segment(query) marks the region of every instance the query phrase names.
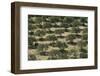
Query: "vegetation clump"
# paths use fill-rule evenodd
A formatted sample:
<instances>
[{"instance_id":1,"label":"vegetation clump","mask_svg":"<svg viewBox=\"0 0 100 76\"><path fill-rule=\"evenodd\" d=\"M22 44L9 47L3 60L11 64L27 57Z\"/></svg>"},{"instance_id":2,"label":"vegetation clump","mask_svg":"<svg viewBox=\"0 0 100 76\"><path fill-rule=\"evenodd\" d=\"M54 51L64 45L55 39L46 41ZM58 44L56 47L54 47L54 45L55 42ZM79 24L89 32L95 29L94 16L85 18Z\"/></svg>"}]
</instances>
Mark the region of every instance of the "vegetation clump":
<instances>
[{"instance_id":1,"label":"vegetation clump","mask_svg":"<svg viewBox=\"0 0 100 76\"><path fill-rule=\"evenodd\" d=\"M28 18L28 59L31 60L48 60L65 59L74 59L87 58L88 56L88 18L86 17L80 17L64 16L51 16L35 15L29 15ZM31 52L33 53L30 53Z\"/></svg>"}]
</instances>

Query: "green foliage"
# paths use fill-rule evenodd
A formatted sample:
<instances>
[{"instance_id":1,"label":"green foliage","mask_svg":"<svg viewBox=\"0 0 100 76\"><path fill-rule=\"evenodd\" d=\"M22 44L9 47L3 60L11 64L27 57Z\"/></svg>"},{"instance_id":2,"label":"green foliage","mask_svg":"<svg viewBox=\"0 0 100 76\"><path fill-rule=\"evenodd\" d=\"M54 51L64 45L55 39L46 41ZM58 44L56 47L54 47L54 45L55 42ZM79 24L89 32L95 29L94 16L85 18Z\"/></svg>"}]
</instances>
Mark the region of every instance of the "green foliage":
<instances>
[{"instance_id":1,"label":"green foliage","mask_svg":"<svg viewBox=\"0 0 100 76\"><path fill-rule=\"evenodd\" d=\"M49 56L48 60L54 59L58 59L59 56L58 55L59 51L57 50L53 50L49 52Z\"/></svg>"},{"instance_id":2,"label":"green foliage","mask_svg":"<svg viewBox=\"0 0 100 76\"><path fill-rule=\"evenodd\" d=\"M38 17L40 16L36 17L32 17L33 21L36 23L40 23L42 21L42 17Z\"/></svg>"},{"instance_id":3,"label":"green foliage","mask_svg":"<svg viewBox=\"0 0 100 76\"><path fill-rule=\"evenodd\" d=\"M54 33L51 29L48 29L47 33L49 34Z\"/></svg>"},{"instance_id":4,"label":"green foliage","mask_svg":"<svg viewBox=\"0 0 100 76\"><path fill-rule=\"evenodd\" d=\"M87 33L88 32L88 28L84 28L83 31L83 33Z\"/></svg>"},{"instance_id":5,"label":"green foliage","mask_svg":"<svg viewBox=\"0 0 100 76\"><path fill-rule=\"evenodd\" d=\"M87 34L83 34L83 39L86 40L87 40L88 36Z\"/></svg>"},{"instance_id":6,"label":"green foliage","mask_svg":"<svg viewBox=\"0 0 100 76\"><path fill-rule=\"evenodd\" d=\"M39 41L46 41L47 39L46 38L42 38L42 37L37 40Z\"/></svg>"},{"instance_id":7,"label":"green foliage","mask_svg":"<svg viewBox=\"0 0 100 76\"><path fill-rule=\"evenodd\" d=\"M44 47L46 47L42 44L40 44L37 46L37 50L40 51L44 51Z\"/></svg>"},{"instance_id":8,"label":"green foliage","mask_svg":"<svg viewBox=\"0 0 100 76\"><path fill-rule=\"evenodd\" d=\"M80 54L80 58L87 58L88 57L87 53L83 53L83 52Z\"/></svg>"},{"instance_id":9,"label":"green foliage","mask_svg":"<svg viewBox=\"0 0 100 76\"><path fill-rule=\"evenodd\" d=\"M28 60L36 60L37 59L35 55L34 54L30 54L32 55L29 55Z\"/></svg>"},{"instance_id":10,"label":"green foliage","mask_svg":"<svg viewBox=\"0 0 100 76\"><path fill-rule=\"evenodd\" d=\"M43 56L43 59L49 59L47 60L54 59L72 59L87 58L88 56L88 52L87 48L88 44L88 26L87 28L88 22L87 23L88 19L87 17L79 17L63 16L48 16L32 15L34 16L30 15L28 17L28 48L30 49L34 49L35 53L36 51L36 56L35 54L29 55L29 60L38 60L40 59L41 61Z\"/></svg>"},{"instance_id":11,"label":"green foliage","mask_svg":"<svg viewBox=\"0 0 100 76\"><path fill-rule=\"evenodd\" d=\"M62 49L60 50L53 50L50 52L48 60L53 59L76 59L80 57L79 51L75 49L70 49L69 51L67 50Z\"/></svg>"},{"instance_id":12,"label":"green foliage","mask_svg":"<svg viewBox=\"0 0 100 76\"><path fill-rule=\"evenodd\" d=\"M70 35L66 36L66 40L72 41L74 41L72 40L76 38L75 34L68 34Z\"/></svg>"},{"instance_id":13,"label":"green foliage","mask_svg":"<svg viewBox=\"0 0 100 76\"><path fill-rule=\"evenodd\" d=\"M66 28L65 27L65 32L69 32L70 31Z\"/></svg>"},{"instance_id":14,"label":"green foliage","mask_svg":"<svg viewBox=\"0 0 100 76\"><path fill-rule=\"evenodd\" d=\"M54 21L58 22L59 20L60 19L54 16L50 16L52 17L48 17L48 21L52 23L56 22Z\"/></svg>"},{"instance_id":15,"label":"green foliage","mask_svg":"<svg viewBox=\"0 0 100 76\"><path fill-rule=\"evenodd\" d=\"M79 50L74 48L72 50L71 48L68 52L68 58L75 59L76 59L80 57Z\"/></svg>"},{"instance_id":16,"label":"green foliage","mask_svg":"<svg viewBox=\"0 0 100 76\"><path fill-rule=\"evenodd\" d=\"M65 32L64 29L58 29L56 30L55 31L56 34L61 34Z\"/></svg>"},{"instance_id":17,"label":"green foliage","mask_svg":"<svg viewBox=\"0 0 100 76\"><path fill-rule=\"evenodd\" d=\"M32 48L30 49L34 48L33 42L36 42L37 41L35 37L28 37L28 48Z\"/></svg>"},{"instance_id":18,"label":"green foliage","mask_svg":"<svg viewBox=\"0 0 100 76\"><path fill-rule=\"evenodd\" d=\"M46 51L48 49L48 45L46 44L40 44L37 46L37 50L41 52Z\"/></svg>"},{"instance_id":19,"label":"green foliage","mask_svg":"<svg viewBox=\"0 0 100 76\"><path fill-rule=\"evenodd\" d=\"M81 17L80 20L81 23L87 23L88 19L87 17Z\"/></svg>"},{"instance_id":20,"label":"green foliage","mask_svg":"<svg viewBox=\"0 0 100 76\"><path fill-rule=\"evenodd\" d=\"M81 35L76 33L77 34L74 34L76 38L81 38L82 36Z\"/></svg>"},{"instance_id":21,"label":"green foliage","mask_svg":"<svg viewBox=\"0 0 100 76\"><path fill-rule=\"evenodd\" d=\"M61 49L67 48L68 46L65 42L57 41L56 44L56 46L60 48Z\"/></svg>"},{"instance_id":22,"label":"green foliage","mask_svg":"<svg viewBox=\"0 0 100 76\"><path fill-rule=\"evenodd\" d=\"M88 43L87 40L83 40L82 43L83 46L87 46Z\"/></svg>"},{"instance_id":23,"label":"green foliage","mask_svg":"<svg viewBox=\"0 0 100 76\"><path fill-rule=\"evenodd\" d=\"M44 36L45 35L45 31L43 30L38 30L34 32L34 35L39 36Z\"/></svg>"},{"instance_id":24,"label":"green foliage","mask_svg":"<svg viewBox=\"0 0 100 76\"><path fill-rule=\"evenodd\" d=\"M42 28L46 29L44 28L50 28L51 26L52 25L48 22L44 22L42 26Z\"/></svg>"},{"instance_id":25,"label":"green foliage","mask_svg":"<svg viewBox=\"0 0 100 76\"><path fill-rule=\"evenodd\" d=\"M34 32L33 31L29 31L28 34L30 35L34 35Z\"/></svg>"},{"instance_id":26,"label":"green foliage","mask_svg":"<svg viewBox=\"0 0 100 76\"><path fill-rule=\"evenodd\" d=\"M73 27L79 27L81 24L80 20L77 19L73 21L72 24Z\"/></svg>"},{"instance_id":27,"label":"green foliage","mask_svg":"<svg viewBox=\"0 0 100 76\"><path fill-rule=\"evenodd\" d=\"M48 35L47 38L47 40L52 41L58 40L56 39L58 38L54 35Z\"/></svg>"},{"instance_id":28,"label":"green foliage","mask_svg":"<svg viewBox=\"0 0 100 76\"><path fill-rule=\"evenodd\" d=\"M71 23L75 20L74 19L73 17L66 17L64 21L64 22Z\"/></svg>"},{"instance_id":29,"label":"green foliage","mask_svg":"<svg viewBox=\"0 0 100 76\"><path fill-rule=\"evenodd\" d=\"M35 25L31 23L28 23L28 30L33 30L37 28L36 23Z\"/></svg>"},{"instance_id":30,"label":"green foliage","mask_svg":"<svg viewBox=\"0 0 100 76\"><path fill-rule=\"evenodd\" d=\"M81 52L86 53L87 53L87 49L83 48L81 48Z\"/></svg>"},{"instance_id":31,"label":"green foliage","mask_svg":"<svg viewBox=\"0 0 100 76\"><path fill-rule=\"evenodd\" d=\"M68 57L67 58L67 54L66 50L53 50L49 53L49 56L48 60L55 59L67 59Z\"/></svg>"},{"instance_id":32,"label":"green foliage","mask_svg":"<svg viewBox=\"0 0 100 76\"><path fill-rule=\"evenodd\" d=\"M74 33L79 33L81 31L79 27L72 27L72 28L71 32Z\"/></svg>"}]
</instances>

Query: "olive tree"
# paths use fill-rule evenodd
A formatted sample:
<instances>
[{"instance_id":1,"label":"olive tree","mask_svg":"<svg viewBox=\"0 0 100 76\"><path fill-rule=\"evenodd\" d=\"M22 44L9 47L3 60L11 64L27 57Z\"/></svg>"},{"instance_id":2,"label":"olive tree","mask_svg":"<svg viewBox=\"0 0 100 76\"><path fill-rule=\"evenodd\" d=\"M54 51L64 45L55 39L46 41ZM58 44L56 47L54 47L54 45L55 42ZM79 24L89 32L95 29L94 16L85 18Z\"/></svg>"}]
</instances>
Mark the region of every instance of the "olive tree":
<instances>
[{"instance_id":1,"label":"olive tree","mask_svg":"<svg viewBox=\"0 0 100 76\"><path fill-rule=\"evenodd\" d=\"M53 49L53 50L49 52L49 56L48 60L53 59L59 59L59 50Z\"/></svg>"},{"instance_id":2,"label":"olive tree","mask_svg":"<svg viewBox=\"0 0 100 76\"><path fill-rule=\"evenodd\" d=\"M48 35L47 38L47 40L53 41L57 40L57 37L54 35Z\"/></svg>"},{"instance_id":3,"label":"olive tree","mask_svg":"<svg viewBox=\"0 0 100 76\"><path fill-rule=\"evenodd\" d=\"M34 44L32 43L37 41L35 37L28 37L28 47L29 49L33 49L34 48Z\"/></svg>"},{"instance_id":4,"label":"olive tree","mask_svg":"<svg viewBox=\"0 0 100 76\"><path fill-rule=\"evenodd\" d=\"M60 35L66 31L63 29L58 29L56 30L55 31L56 34L60 34Z\"/></svg>"},{"instance_id":5,"label":"olive tree","mask_svg":"<svg viewBox=\"0 0 100 76\"><path fill-rule=\"evenodd\" d=\"M83 48L81 50L80 57L83 58L87 58L88 54L86 53L88 52L87 49Z\"/></svg>"},{"instance_id":6,"label":"olive tree","mask_svg":"<svg viewBox=\"0 0 100 76\"><path fill-rule=\"evenodd\" d=\"M57 46L58 47L62 50L63 50L69 46L64 42L58 41L56 42Z\"/></svg>"},{"instance_id":7,"label":"olive tree","mask_svg":"<svg viewBox=\"0 0 100 76\"><path fill-rule=\"evenodd\" d=\"M77 37L73 34L69 34L66 38L66 39L69 43L73 43L73 40Z\"/></svg>"},{"instance_id":8,"label":"olive tree","mask_svg":"<svg viewBox=\"0 0 100 76\"><path fill-rule=\"evenodd\" d=\"M42 36L41 37L45 35L45 31L43 30L38 30L34 32L34 35L38 36Z\"/></svg>"},{"instance_id":9,"label":"olive tree","mask_svg":"<svg viewBox=\"0 0 100 76\"><path fill-rule=\"evenodd\" d=\"M36 55L32 54L28 55L28 60L37 60Z\"/></svg>"},{"instance_id":10,"label":"olive tree","mask_svg":"<svg viewBox=\"0 0 100 76\"><path fill-rule=\"evenodd\" d=\"M71 32L74 33L80 33L80 31L81 31L79 27L72 27L72 28Z\"/></svg>"},{"instance_id":11,"label":"olive tree","mask_svg":"<svg viewBox=\"0 0 100 76\"><path fill-rule=\"evenodd\" d=\"M46 53L48 49L48 45L46 44L39 44L37 47L38 52L43 55L45 55L45 53Z\"/></svg>"},{"instance_id":12,"label":"olive tree","mask_svg":"<svg viewBox=\"0 0 100 76\"><path fill-rule=\"evenodd\" d=\"M80 54L79 49L71 48L73 49L70 49L67 53L68 60L69 59L76 59L80 58Z\"/></svg>"}]
</instances>

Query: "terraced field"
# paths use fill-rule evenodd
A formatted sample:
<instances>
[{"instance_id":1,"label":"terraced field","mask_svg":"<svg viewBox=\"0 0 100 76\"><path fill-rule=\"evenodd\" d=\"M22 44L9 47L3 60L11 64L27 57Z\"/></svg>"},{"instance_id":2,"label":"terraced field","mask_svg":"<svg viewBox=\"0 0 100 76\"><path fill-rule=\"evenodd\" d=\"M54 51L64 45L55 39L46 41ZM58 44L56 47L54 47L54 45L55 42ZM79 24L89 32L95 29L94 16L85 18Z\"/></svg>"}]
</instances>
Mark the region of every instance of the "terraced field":
<instances>
[{"instance_id":1,"label":"terraced field","mask_svg":"<svg viewBox=\"0 0 100 76\"><path fill-rule=\"evenodd\" d=\"M48 60L65 59L74 59L87 58L88 56L88 49L87 51L88 47L88 21L87 23L88 18L86 17L79 17L63 16L51 16L35 15L29 15L28 18L28 60Z\"/></svg>"}]
</instances>

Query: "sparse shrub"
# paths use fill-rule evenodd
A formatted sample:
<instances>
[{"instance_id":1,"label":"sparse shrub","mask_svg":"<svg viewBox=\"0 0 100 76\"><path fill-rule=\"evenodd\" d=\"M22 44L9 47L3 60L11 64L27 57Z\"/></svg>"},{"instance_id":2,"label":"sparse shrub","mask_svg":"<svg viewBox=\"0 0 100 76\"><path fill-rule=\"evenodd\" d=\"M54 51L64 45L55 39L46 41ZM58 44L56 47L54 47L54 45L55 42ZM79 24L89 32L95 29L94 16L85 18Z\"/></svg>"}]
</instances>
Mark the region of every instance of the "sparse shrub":
<instances>
[{"instance_id":1,"label":"sparse shrub","mask_svg":"<svg viewBox=\"0 0 100 76\"><path fill-rule=\"evenodd\" d=\"M87 49L81 48L81 52L86 53L87 53Z\"/></svg>"},{"instance_id":2,"label":"sparse shrub","mask_svg":"<svg viewBox=\"0 0 100 76\"><path fill-rule=\"evenodd\" d=\"M72 27L72 28L71 32L74 33L80 33L80 31L81 31L79 27Z\"/></svg>"},{"instance_id":3,"label":"sparse shrub","mask_svg":"<svg viewBox=\"0 0 100 76\"><path fill-rule=\"evenodd\" d=\"M48 35L47 38L47 40L52 41L58 40L56 39L58 38L54 35Z\"/></svg>"},{"instance_id":4,"label":"sparse shrub","mask_svg":"<svg viewBox=\"0 0 100 76\"><path fill-rule=\"evenodd\" d=\"M84 28L83 31L83 33L88 33L88 28Z\"/></svg>"},{"instance_id":5,"label":"sparse shrub","mask_svg":"<svg viewBox=\"0 0 100 76\"><path fill-rule=\"evenodd\" d=\"M82 36L78 34L75 34L76 39L77 38L81 38Z\"/></svg>"},{"instance_id":6,"label":"sparse shrub","mask_svg":"<svg viewBox=\"0 0 100 76\"><path fill-rule=\"evenodd\" d=\"M63 29L59 29L55 30L56 35L57 34L61 34L65 32L65 30Z\"/></svg>"},{"instance_id":7,"label":"sparse shrub","mask_svg":"<svg viewBox=\"0 0 100 76\"><path fill-rule=\"evenodd\" d=\"M80 53L78 49L72 48L74 49L70 49L68 52L68 58L75 59L76 59L80 58Z\"/></svg>"},{"instance_id":8,"label":"sparse shrub","mask_svg":"<svg viewBox=\"0 0 100 76\"><path fill-rule=\"evenodd\" d=\"M48 56L48 52L44 51L39 53L41 54L40 55Z\"/></svg>"},{"instance_id":9,"label":"sparse shrub","mask_svg":"<svg viewBox=\"0 0 100 76\"><path fill-rule=\"evenodd\" d=\"M28 37L28 48L30 49L34 48L33 42L36 42L37 41L35 37Z\"/></svg>"},{"instance_id":10,"label":"sparse shrub","mask_svg":"<svg viewBox=\"0 0 100 76\"><path fill-rule=\"evenodd\" d=\"M67 36L66 39L69 44L74 44L73 40L77 37L73 34L71 34Z\"/></svg>"},{"instance_id":11,"label":"sparse shrub","mask_svg":"<svg viewBox=\"0 0 100 76\"><path fill-rule=\"evenodd\" d=\"M40 54L44 54L42 52L46 53L45 52L47 51L48 47L48 45L46 44L38 44L37 49L37 50Z\"/></svg>"},{"instance_id":12,"label":"sparse shrub","mask_svg":"<svg viewBox=\"0 0 100 76\"><path fill-rule=\"evenodd\" d=\"M42 36L45 35L45 31L43 30L38 30L34 32L34 35L38 36Z\"/></svg>"},{"instance_id":13,"label":"sparse shrub","mask_svg":"<svg viewBox=\"0 0 100 76\"><path fill-rule=\"evenodd\" d=\"M27 56L29 56L28 59L29 60L36 60L37 59L35 55L33 54L29 55Z\"/></svg>"},{"instance_id":14,"label":"sparse shrub","mask_svg":"<svg viewBox=\"0 0 100 76\"><path fill-rule=\"evenodd\" d=\"M59 50L53 50L49 52L49 56L48 60L54 59L58 59L59 58L58 54L59 56Z\"/></svg>"},{"instance_id":15,"label":"sparse shrub","mask_svg":"<svg viewBox=\"0 0 100 76\"><path fill-rule=\"evenodd\" d=\"M57 41L56 44L56 46L60 48L61 49L67 48L68 46L65 42Z\"/></svg>"},{"instance_id":16,"label":"sparse shrub","mask_svg":"<svg viewBox=\"0 0 100 76\"><path fill-rule=\"evenodd\" d=\"M83 34L82 38L83 36L83 40L87 40L88 39L88 35L87 34Z\"/></svg>"},{"instance_id":17,"label":"sparse shrub","mask_svg":"<svg viewBox=\"0 0 100 76\"><path fill-rule=\"evenodd\" d=\"M89 18L85 17L79 17L63 16L46 16L35 15L31 16L28 16L28 49L34 49L34 50L36 54L37 55L32 54L28 56L29 60L43 60L41 56L48 58L48 60L55 59L71 59L86 58L88 57L87 46L88 42L87 40L88 36L87 19ZM75 49L74 47L75 45Z\"/></svg>"},{"instance_id":18,"label":"sparse shrub","mask_svg":"<svg viewBox=\"0 0 100 76\"><path fill-rule=\"evenodd\" d=\"M81 58L87 58L88 56L88 54L86 53L81 52L80 57Z\"/></svg>"},{"instance_id":19,"label":"sparse shrub","mask_svg":"<svg viewBox=\"0 0 100 76\"><path fill-rule=\"evenodd\" d=\"M70 31L66 28L65 27L65 32L69 32Z\"/></svg>"}]
</instances>

